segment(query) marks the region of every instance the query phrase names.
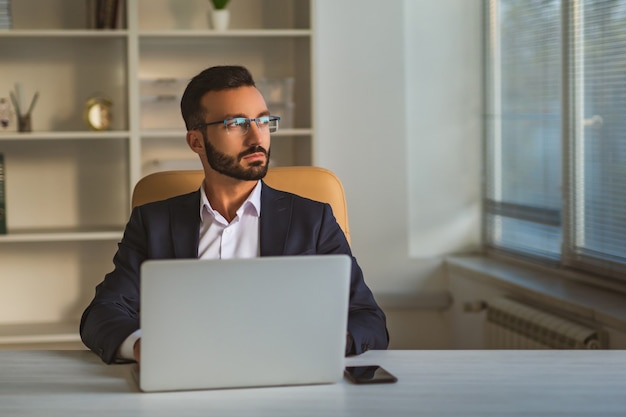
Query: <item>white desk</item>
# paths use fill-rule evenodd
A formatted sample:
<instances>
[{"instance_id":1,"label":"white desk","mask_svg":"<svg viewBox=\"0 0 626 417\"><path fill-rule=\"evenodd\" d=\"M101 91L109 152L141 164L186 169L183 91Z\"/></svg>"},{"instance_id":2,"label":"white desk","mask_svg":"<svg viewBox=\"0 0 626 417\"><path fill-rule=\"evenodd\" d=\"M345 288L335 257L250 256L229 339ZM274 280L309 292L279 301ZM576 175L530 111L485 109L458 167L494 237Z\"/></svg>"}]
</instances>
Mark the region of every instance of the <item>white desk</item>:
<instances>
[{"instance_id":1,"label":"white desk","mask_svg":"<svg viewBox=\"0 0 626 417\"><path fill-rule=\"evenodd\" d=\"M139 393L130 373L130 365L105 365L92 353L84 351L0 351L0 416L169 416L237 416L246 415L279 417L320 416L464 416L626 416L626 351L408 351L368 352L361 356L347 359L348 364L380 364L399 377L399 383L364 386L352 385L346 382L330 385L158 393Z\"/></svg>"}]
</instances>

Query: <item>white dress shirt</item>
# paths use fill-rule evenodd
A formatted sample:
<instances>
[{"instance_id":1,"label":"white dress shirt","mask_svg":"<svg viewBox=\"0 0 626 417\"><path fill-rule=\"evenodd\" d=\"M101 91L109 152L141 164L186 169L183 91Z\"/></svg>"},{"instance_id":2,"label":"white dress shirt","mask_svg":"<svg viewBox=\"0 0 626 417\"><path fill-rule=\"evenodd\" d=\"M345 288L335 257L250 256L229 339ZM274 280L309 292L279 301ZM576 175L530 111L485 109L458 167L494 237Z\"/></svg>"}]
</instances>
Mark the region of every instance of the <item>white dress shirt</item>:
<instances>
[{"instance_id":1,"label":"white dress shirt","mask_svg":"<svg viewBox=\"0 0 626 417\"><path fill-rule=\"evenodd\" d=\"M211 207L203 186L201 186L199 243L198 248L198 258L205 259L251 258L258 256L260 251L259 236L259 223L261 208L260 200L261 194L261 182L260 180L247 198L237 211L236 215L230 223L218 212ZM120 347L118 353L118 358L130 360L134 359L133 350L134 345L141 336L141 329L138 329L126 338Z\"/></svg>"}]
</instances>

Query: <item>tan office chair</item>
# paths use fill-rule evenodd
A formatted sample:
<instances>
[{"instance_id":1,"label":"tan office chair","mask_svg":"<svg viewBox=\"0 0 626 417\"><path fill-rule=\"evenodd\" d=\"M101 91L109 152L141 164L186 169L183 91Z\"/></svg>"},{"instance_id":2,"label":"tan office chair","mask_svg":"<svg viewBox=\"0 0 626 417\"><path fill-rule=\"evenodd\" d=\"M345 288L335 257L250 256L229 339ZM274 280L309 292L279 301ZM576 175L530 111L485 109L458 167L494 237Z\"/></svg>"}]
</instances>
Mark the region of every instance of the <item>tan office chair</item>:
<instances>
[{"instance_id":1,"label":"tan office chair","mask_svg":"<svg viewBox=\"0 0 626 417\"><path fill-rule=\"evenodd\" d=\"M330 204L338 223L344 232L349 243L350 235L348 224L348 217L344 189L338 177L332 172L323 168L308 166L294 166L292 167L280 167L270 168L264 180L271 187L303 196L315 200ZM199 188L204 177L203 170L179 170L177 171L163 171L150 174L138 181L134 188L132 198L132 207L195 191Z\"/></svg>"}]
</instances>

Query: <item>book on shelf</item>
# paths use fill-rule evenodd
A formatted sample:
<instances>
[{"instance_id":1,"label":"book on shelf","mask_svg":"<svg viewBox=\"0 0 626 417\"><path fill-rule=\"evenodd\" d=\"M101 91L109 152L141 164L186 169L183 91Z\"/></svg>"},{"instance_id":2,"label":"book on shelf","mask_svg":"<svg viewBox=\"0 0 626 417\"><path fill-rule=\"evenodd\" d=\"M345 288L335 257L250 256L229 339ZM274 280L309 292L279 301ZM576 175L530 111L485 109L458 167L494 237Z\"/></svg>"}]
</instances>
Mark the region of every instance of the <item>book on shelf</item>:
<instances>
[{"instance_id":1,"label":"book on shelf","mask_svg":"<svg viewBox=\"0 0 626 417\"><path fill-rule=\"evenodd\" d=\"M98 0L97 7L97 28L102 29L110 29L114 28L117 20L117 6L118 0Z\"/></svg>"},{"instance_id":2,"label":"book on shelf","mask_svg":"<svg viewBox=\"0 0 626 417\"><path fill-rule=\"evenodd\" d=\"M5 172L4 155L0 152L0 234L7 234L6 209L5 186Z\"/></svg>"},{"instance_id":3,"label":"book on shelf","mask_svg":"<svg viewBox=\"0 0 626 417\"><path fill-rule=\"evenodd\" d=\"M104 29L114 29L124 27L124 0L87 0L87 28Z\"/></svg>"}]
</instances>

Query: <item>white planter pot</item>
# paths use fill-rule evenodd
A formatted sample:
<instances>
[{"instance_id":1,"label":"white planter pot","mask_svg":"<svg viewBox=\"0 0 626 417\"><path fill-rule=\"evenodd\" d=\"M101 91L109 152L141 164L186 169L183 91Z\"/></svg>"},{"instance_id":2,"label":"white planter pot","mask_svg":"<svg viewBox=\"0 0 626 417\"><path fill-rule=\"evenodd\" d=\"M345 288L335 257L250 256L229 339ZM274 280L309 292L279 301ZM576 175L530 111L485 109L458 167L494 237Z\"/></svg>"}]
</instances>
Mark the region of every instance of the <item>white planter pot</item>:
<instances>
[{"instance_id":1,"label":"white planter pot","mask_svg":"<svg viewBox=\"0 0 626 417\"><path fill-rule=\"evenodd\" d=\"M223 31L228 29L229 25L229 21L230 15L229 10L225 9L220 10L211 10L210 13L211 26L214 30L219 31Z\"/></svg>"}]
</instances>

